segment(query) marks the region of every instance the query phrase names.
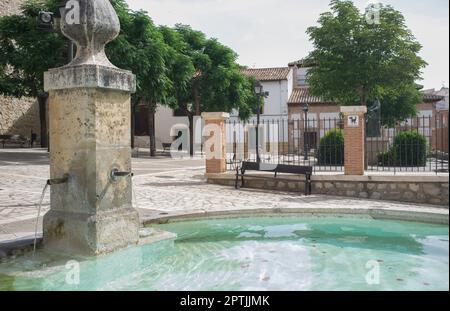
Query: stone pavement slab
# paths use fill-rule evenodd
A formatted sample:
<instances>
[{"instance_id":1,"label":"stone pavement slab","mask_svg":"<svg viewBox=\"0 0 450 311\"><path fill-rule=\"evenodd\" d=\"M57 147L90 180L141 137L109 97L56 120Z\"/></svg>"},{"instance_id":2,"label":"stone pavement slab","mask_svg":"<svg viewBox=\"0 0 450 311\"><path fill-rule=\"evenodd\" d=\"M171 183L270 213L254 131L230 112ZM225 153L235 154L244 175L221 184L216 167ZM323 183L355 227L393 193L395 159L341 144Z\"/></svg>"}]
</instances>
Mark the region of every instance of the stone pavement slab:
<instances>
[{"instance_id":1,"label":"stone pavement slab","mask_svg":"<svg viewBox=\"0 0 450 311\"><path fill-rule=\"evenodd\" d=\"M319 208L324 210L338 207L350 209L363 209L418 211L444 214L448 219L448 209L443 209L427 206L323 196L314 196L306 197L296 193L285 193L247 189L237 191L232 187L207 184L204 176L205 168L203 159L170 159L163 156L156 159L142 158L133 158L134 184L134 204L141 214L143 220L163 217L167 215L200 214L228 211L290 210ZM49 175L48 157L46 150L36 149L0 149L0 242L33 236L37 213L37 206L42 190ZM44 198L42 214L49 210L49 193ZM42 218L39 223L39 232L42 232Z\"/></svg>"}]
</instances>

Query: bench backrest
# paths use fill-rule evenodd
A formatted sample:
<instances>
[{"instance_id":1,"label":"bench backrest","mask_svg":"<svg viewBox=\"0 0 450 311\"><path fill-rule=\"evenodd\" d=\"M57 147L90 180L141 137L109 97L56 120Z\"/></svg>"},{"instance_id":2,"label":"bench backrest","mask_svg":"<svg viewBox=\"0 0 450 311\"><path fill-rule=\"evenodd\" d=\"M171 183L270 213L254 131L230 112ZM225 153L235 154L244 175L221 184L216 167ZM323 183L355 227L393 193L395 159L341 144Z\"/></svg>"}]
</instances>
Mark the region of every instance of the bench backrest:
<instances>
[{"instance_id":1,"label":"bench backrest","mask_svg":"<svg viewBox=\"0 0 450 311\"><path fill-rule=\"evenodd\" d=\"M314 169L310 166L305 166L285 165L281 164L274 166L274 169L268 170L267 169L261 170L259 164L255 162L243 162L242 165L242 169L245 171L261 171L270 172L283 173L298 174L302 174L306 175L307 174L312 175Z\"/></svg>"},{"instance_id":2,"label":"bench backrest","mask_svg":"<svg viewBox=\"0 0 450 311\"><path fill-rule=\"evenodd\" d=\"M277 174L278 173L282 173L301 174L312 174L313 172L313 168L310 166L304 166L284 165L278 165L276 169Z\"/></svg>"}]
</instances>

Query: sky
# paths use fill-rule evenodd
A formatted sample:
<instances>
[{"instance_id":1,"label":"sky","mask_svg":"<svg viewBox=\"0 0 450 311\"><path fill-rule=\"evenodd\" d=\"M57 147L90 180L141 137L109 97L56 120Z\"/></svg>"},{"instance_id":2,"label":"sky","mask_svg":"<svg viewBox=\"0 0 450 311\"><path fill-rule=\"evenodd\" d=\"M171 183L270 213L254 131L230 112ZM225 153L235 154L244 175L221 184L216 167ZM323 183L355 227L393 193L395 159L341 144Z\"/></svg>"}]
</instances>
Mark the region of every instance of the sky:
<instances>
[{"instance_id":1,"label":"sky","mask_svg":"<svg viewBox=\"0 0 450 311\"><path fill-rule=\"evenodd\" d=\"M320 14L329 10L329 0L126 0L133 10L143 9L147 11L156 24L172 26L178 23L187 24L217 39L224 44L232 48L239 56L238 63L250 67L281 67L306 56L312 47L306 32L307 28L316 24ZM423 81L417 81L426 87L439 89L444 85L449 86L449 0L382 0L382 4L389 4L404 14L407 25L417 39L423 46L421 55L429 65L423 71ZM364 9L368 4L368 0L353 0L360 9Z\"/></svg>"}]
</instances>

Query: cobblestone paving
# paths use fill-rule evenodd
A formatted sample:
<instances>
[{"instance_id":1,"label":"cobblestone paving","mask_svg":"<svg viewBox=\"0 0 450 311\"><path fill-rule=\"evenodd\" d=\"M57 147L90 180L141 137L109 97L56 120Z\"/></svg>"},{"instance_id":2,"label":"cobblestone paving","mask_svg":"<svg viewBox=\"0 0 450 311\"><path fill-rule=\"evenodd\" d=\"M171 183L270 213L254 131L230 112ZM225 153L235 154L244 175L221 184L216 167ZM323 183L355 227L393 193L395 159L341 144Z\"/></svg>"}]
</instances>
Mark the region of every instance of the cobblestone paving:
<instances>
[{"instance_id":1,"label":"cobblestone paving","mask_svg":"<svg viewBox=\"0 0 450 311\"><path fill-rule=\"evenodd\" d=\"M204 161L200 159L188 160L174 160L164 157L154 159L141 158L133 160L135 195L134 203L143 217L151 217L168 214L174 215L189 212L208 212L215 211L272 208L306 208L310 207L333 208L340 206L348 208L363 206L369 208L411 208L411 205L320 196L305 197L294 193L267 192L249 189L244 189L237 191L233 188L207 184L203 178L204 170ZM47 154L44 150L10 149L0 149L0 242L33 235L37 212L37 206L42 190L49 175L49 170ZM43 213L49 210L49 193L46 194L43 204ZM416 206L422 211L434 209L426 206ZM38 227L42 229L42 220Z\"/></svg>"}]
</instances>

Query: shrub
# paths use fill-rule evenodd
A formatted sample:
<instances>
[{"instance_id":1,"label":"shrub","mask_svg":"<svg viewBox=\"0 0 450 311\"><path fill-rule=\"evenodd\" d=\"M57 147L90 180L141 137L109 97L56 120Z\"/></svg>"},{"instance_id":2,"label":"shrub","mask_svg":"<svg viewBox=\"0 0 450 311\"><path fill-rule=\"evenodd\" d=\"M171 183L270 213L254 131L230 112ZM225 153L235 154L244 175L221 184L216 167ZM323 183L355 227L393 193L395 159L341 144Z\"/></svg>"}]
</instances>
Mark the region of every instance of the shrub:
<instances>
[{"instance_id":1,"label":"shrub","mask_svg":"<svg viewBox=\"0 0 450 311\"><path fill-rule=\"evenodd\" d=\"M344 165L344 135L342 129L334 129L327 132L320 140L318 159L320 165Z\"/></svg>"},{"instance_id":2,"label":"shrub","mask_svg":"<svg viewBox=\"0 0 450 311\"><path fill-rule=\"evenodd\" d=\"M394 159L395 158L394 153L392 148L391 150L382 152L377 155L377 159L378 165L383 166L394 166L396 165Z\"/></svg>"},{"instance_id":3,"label":"shrub","mask_svg":"<svg viewBox=\"0 0 450 311\"><path fill-rule=\"evenodd\" d=\"M392 148L388 151L378 154L378 164L385 166L413 167L426 166L427 160L428 145L425 136L416 131L410 130L412 131L404 131L400 133L394 138L394 142Z\"/></svg>"}]
</instances>

